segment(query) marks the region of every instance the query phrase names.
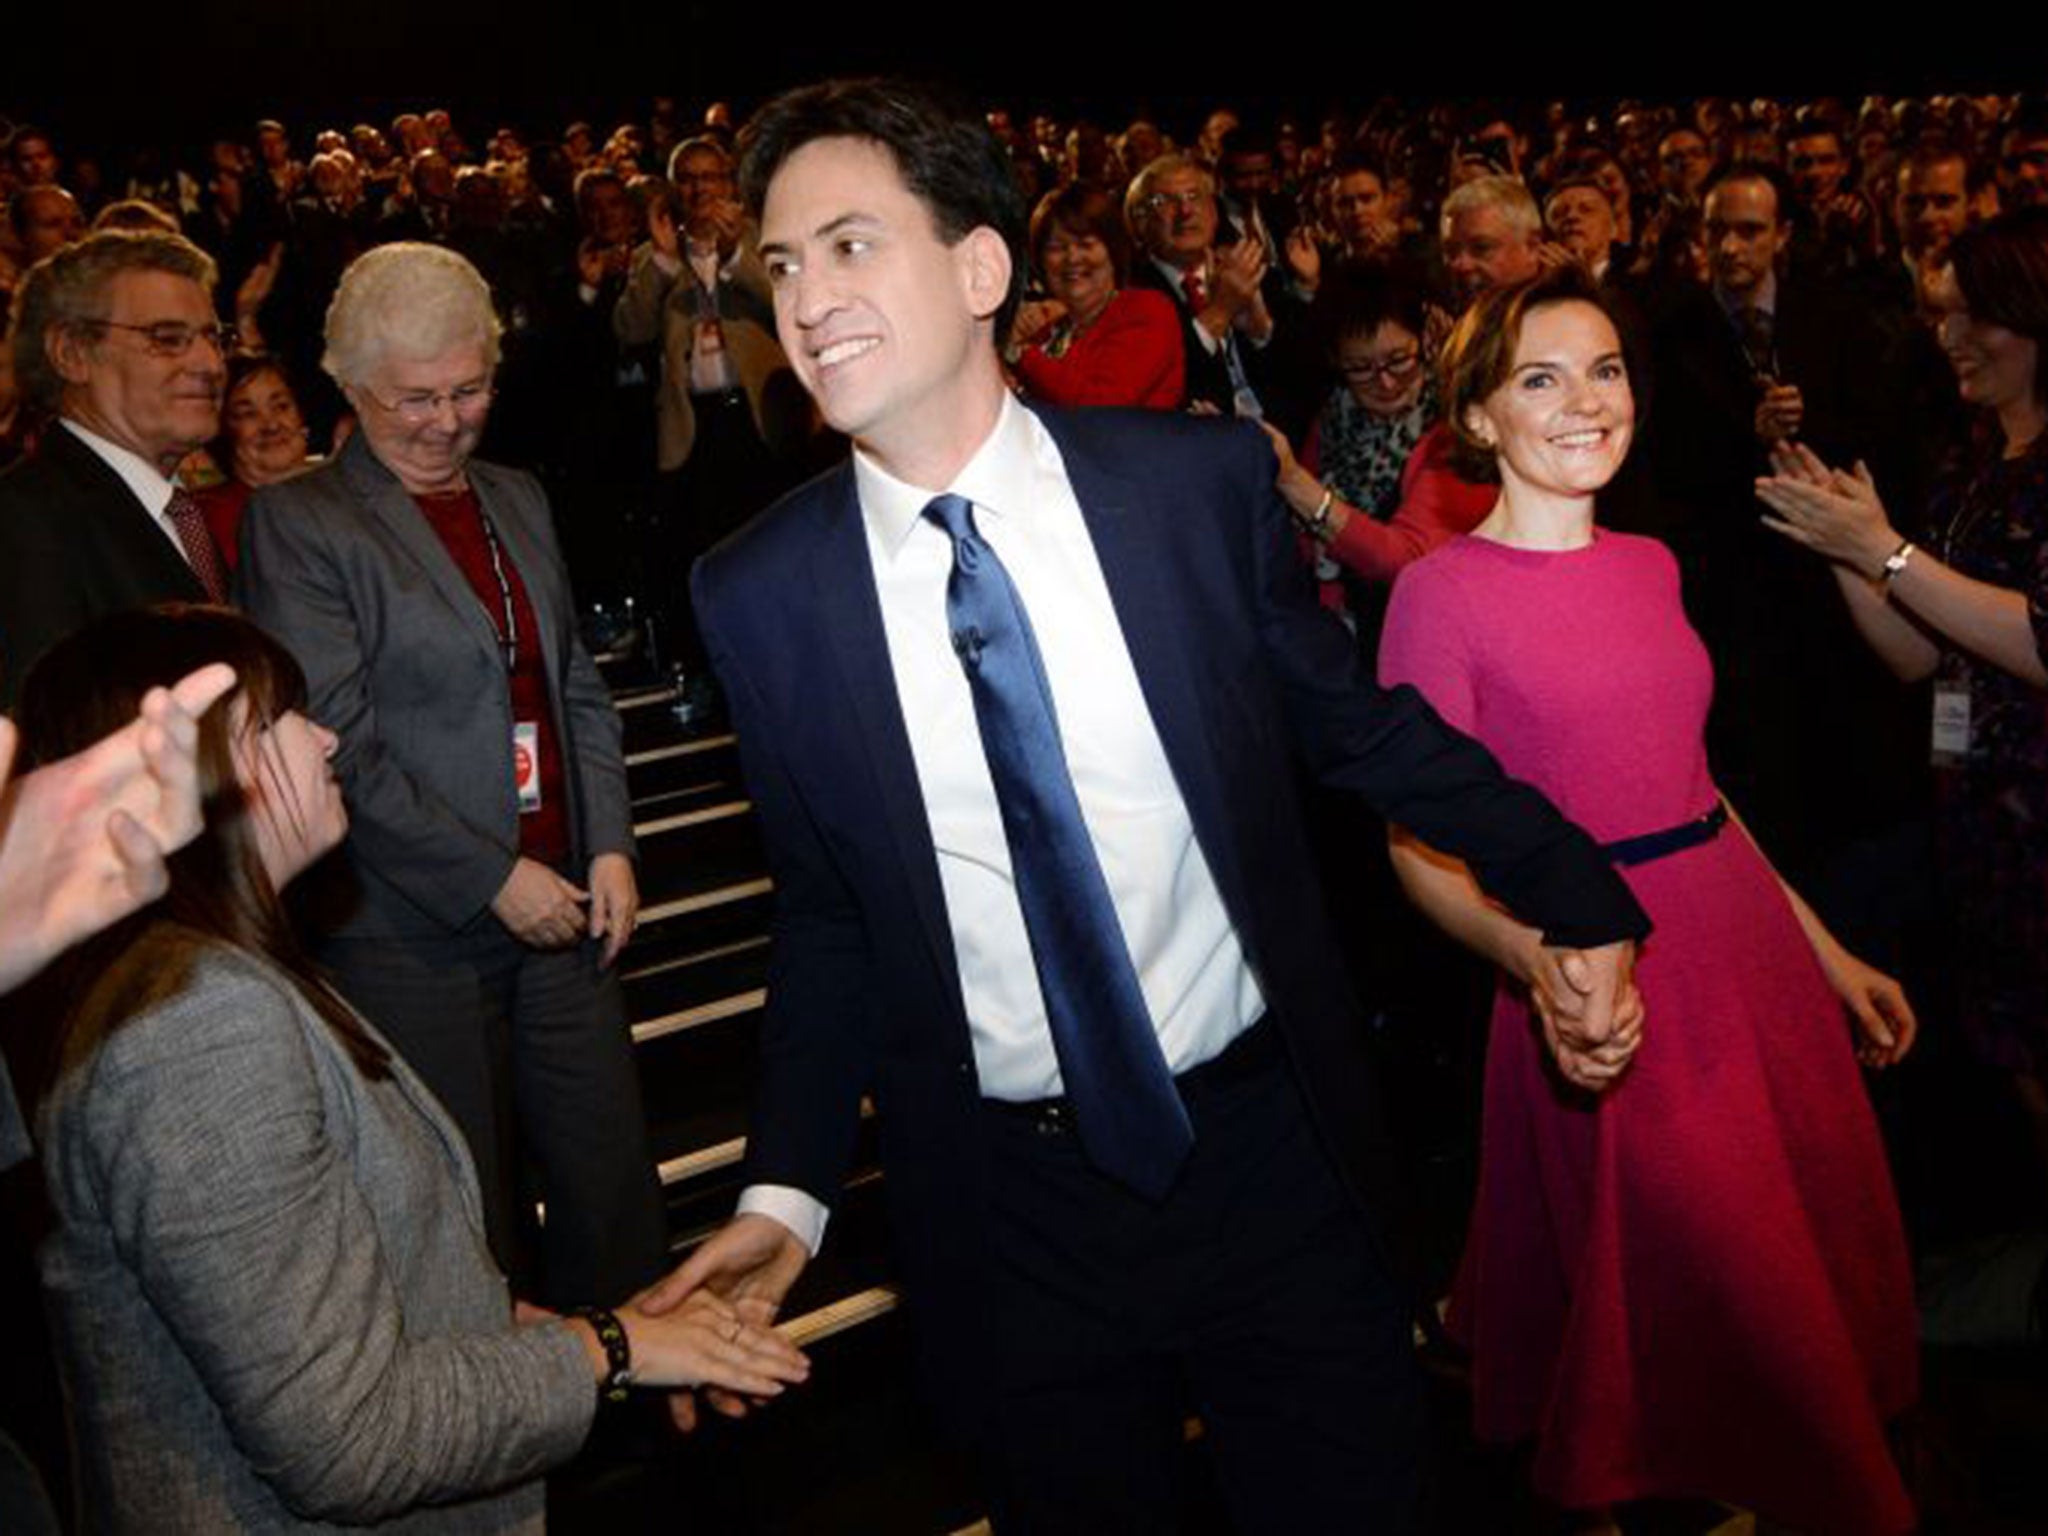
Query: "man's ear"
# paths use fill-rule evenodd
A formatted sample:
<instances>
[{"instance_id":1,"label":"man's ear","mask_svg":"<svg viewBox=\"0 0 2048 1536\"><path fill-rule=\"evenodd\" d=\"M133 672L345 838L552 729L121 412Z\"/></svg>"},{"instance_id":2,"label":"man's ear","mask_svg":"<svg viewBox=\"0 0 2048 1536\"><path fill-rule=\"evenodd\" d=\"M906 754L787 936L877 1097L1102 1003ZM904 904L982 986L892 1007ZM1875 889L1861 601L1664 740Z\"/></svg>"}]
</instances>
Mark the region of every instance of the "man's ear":
<instances>
[{"instance_id":1,"label":"man's ear","mask_svg":"<svg viewBox=\"0 0 2048 1536\"><path fill-rule=\"evenodd\" d=\"M49 326L44 333L44 348L46 357L61 379L71 385L82 385L89 379L91 343L84 326L63 324Z\"/></svg>"},{"instance_id":2,"label":"man's ear","mask_svg":"<svg viewBox=\"0 0 2048 1536\"><path fill-rule=\"evenodd\" d=\"M991 318L1009 297L1014 266L1007 242L992 228L983 224L968 232L954 248L971 312L979 319Z\"/></svg>"}]
</instances>

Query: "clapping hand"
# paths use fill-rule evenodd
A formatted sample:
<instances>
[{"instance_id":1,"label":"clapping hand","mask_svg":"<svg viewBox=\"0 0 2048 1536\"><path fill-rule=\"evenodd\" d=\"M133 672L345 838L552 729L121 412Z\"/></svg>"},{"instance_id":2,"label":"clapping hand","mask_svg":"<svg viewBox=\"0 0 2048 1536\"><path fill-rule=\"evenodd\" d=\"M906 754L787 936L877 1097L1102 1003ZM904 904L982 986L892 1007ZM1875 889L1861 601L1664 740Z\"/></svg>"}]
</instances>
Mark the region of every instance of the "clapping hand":
<instances>
[{"instance_id":1,"label":"clapping hand","mask_svg":"<svg viewBox=\"0 0 2048 1536\"><path fill-rule=\"evenodd\" d=\"M1756 480L1756 494L1776 515L1763 518L1766 526L1834 561L1851 566L1867 576L1872 574L1900 543L1866 464L1858 460L1853 473L1830 469L1806 446L1785 441L1773 447L1771 458L1774 474Z\"/></svg>"}]
</instances>

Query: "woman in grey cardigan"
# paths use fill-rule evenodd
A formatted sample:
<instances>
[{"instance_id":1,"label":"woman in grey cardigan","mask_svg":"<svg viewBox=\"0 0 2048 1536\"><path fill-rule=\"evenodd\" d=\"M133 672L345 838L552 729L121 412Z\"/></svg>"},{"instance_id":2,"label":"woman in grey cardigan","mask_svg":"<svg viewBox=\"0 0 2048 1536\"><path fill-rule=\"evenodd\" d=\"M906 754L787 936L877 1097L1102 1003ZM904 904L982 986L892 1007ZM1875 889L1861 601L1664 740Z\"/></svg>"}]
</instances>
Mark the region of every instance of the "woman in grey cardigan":
<instances>
[{"instance_id":1,"label":"woman in grey cardigan","mask_svg":"<svg viewBox=\"0 0 2048 1536\"><path fill-rule=\"evenodd\" d=\"M49 978L53 1031L27 1063L41 1090L41 1133L57 1226L39 1256L79 1442L85 1529L124 1532L300 1530L332 1522L408 1531L487 1532L539 1529L544 1505L537 1475L578 1449L603 1392L705 1383L768 1396L806 1371L795 1348L707 1296L657 1319L634 1306L520 1325L484 1242L476 1178L461 1136L402 1060L314 972L295 943L276 892L342 838L347 819L328 764L335 738L299 713L305 684L287 652L226 610L187 608L115 615L57 647L29 678L19 717L31 760L60 757L133 715L146 689L220 659L237 668L237 688L202 720L199 754L208 830L172 859L166 898L82 949Z\"/></svg>"}]
</instances>

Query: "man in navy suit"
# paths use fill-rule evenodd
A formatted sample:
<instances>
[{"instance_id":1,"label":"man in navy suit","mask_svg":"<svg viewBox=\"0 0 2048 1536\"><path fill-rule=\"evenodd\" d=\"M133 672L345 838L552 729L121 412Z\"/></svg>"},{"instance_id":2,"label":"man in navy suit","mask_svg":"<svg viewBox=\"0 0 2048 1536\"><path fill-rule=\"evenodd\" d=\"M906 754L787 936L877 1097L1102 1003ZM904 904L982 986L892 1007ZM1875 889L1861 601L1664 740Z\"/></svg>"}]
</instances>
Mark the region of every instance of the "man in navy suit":
<instances>
[{"instance_id":1,"label":"man in navy suit","mask_svg":"<svg viewBox=\"0 0 2048 1536\"><path fill-rule=\"evenodd\" d=\"M1383 695L1355 671L1349 639L1313 603L1256 428L1145 412L1036 416L1010 399L995 350L1018 297L1024 213L999 150L978 120L911 87L859 81L793 91L755 119L742 165L787 354L828 421L854 440L853 461L793 494L699 563L694 592L768 838L778 898L763 1067L741 1211L670 1280L670 1299L707 1284L755 1316L771 1316L819 1242L867 1093L878 1107L892 1218L923 1363L950 1421L981 1454L999 1529L1069 1533L1169 1528L1182 1415L1200 1412L1232 1515L1244 1529L1400 1529L1413 1517L1421 1435L1405 1301L1372 1218L1385 1159L1369 1068L1315 883L1294 784L1299 759L1460 856L1559 949L1550 985L1561 1066L1591 1088L1612 1079L1639 1038L1627 964L1647 922L1596 848L1407 691Z\"/></svg>"}]
</instances>

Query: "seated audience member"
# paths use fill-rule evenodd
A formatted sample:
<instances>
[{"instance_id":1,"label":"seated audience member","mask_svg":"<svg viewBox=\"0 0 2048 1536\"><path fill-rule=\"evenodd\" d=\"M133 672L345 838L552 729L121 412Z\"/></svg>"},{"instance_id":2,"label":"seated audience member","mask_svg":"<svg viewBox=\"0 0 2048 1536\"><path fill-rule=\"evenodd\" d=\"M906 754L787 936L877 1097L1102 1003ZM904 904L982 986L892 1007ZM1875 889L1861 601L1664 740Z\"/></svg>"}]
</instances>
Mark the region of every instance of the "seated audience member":
<instances>
[{"instance_id":1,"label":"seated audience member","mask_svg":"<svg viewBox=\"0 0 2048 1536\"><path fill-rule=\"evenodd\" d=\"M1023 306L1013 336L1021 346L1013 368L1030 396L1057 406L1121 405L1179 410L1185 395L1185 367L1181 327L1172 302L1157 290L1126 287L1131 253L1116 204L1100 185L1076 182L1048 195L1038 203L1030 224L1030 253L1052 299Z\"/></svg>"},{"instance_id":2,"label":"seated audience member","mask_svg":"<svg viewBox=\"0 0 2048 1536\"><path fill-rule=\"evenodd\" d=\"M231 571L237 562L240 521L254 489L290 478L316 461L308 453L308 431L296 394L280 362L271 356L238 356L230 361L221 415L222 432L211 447L213 457L226 477L219 483L195 493L214 538Z\"/></svg>"},{"instance_id":3,"label":"seated audience member","mask_svg":"<svg viewBox=\"0 0 2048 1536\"><path fill-rule=\"evenodd\" d=\"M465 1532L539 1522L539 1473L576 1451L601 1400L632 1381L676 1386L710 1382L771 1397L806 1371L795 1349L707 1296L656 1319L633 1305L520 1324L484 1242L475 1177L454 1125L383 1039L316 974L290 931L279 892L344 836L347 819L328 762L337 740L303 716L304 682L290 656L248 622L221 609L173 608L114 615L59 646L30 675L20 713L25 756L38 761L77 752L135 715L146 693L211 662L234 667L235 688L199 722L197 754L207 827L168 861L169 889L158 905L89 940L48 978L56 1036L31 1056L55 1230L39 1255L77 1434L87 1526L98 1532L312 1528L326 1521Z\"/></svg>"}]
</instances>

